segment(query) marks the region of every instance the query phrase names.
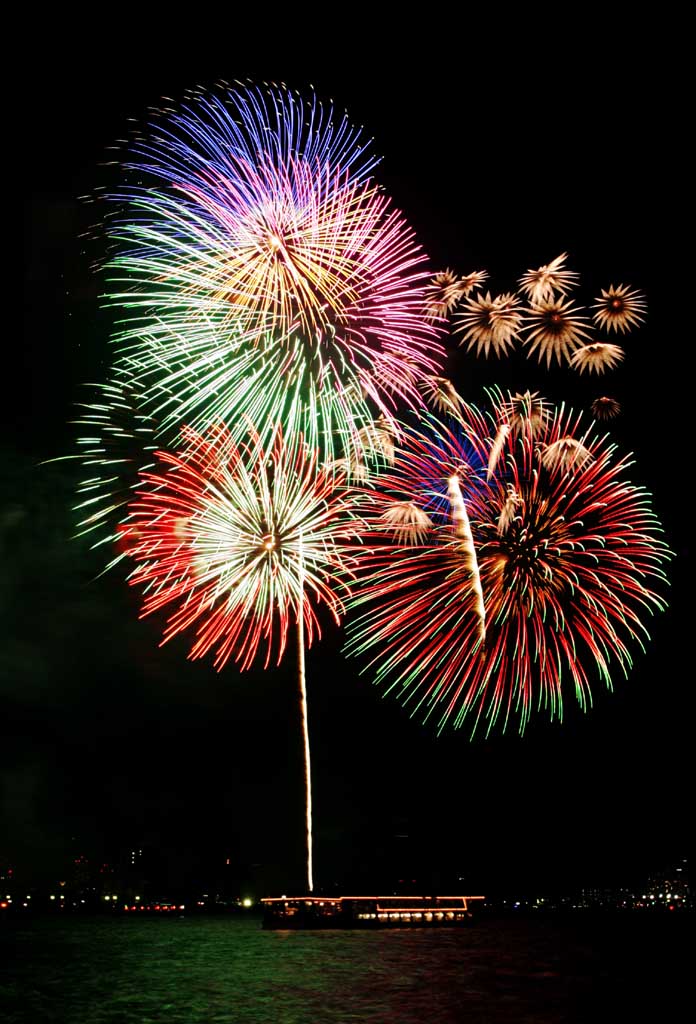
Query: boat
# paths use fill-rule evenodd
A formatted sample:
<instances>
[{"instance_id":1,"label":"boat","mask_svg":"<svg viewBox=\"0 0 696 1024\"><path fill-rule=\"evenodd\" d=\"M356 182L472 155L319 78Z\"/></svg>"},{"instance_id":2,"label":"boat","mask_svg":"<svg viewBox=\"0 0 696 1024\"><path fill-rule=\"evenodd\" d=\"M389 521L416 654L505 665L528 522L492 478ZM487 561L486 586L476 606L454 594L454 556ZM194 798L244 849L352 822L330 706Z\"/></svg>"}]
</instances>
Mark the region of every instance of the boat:
<instances>
[{"instance_id":1,"label":"boat","mask_svg":"<svg viewBox=\"0 0 696 1024\"><path fill-rule=\"evenodd\" d=\"M427 896L401 895L379 896L324 896L304 895L290 897L286 896L262 898L263 915L262 927L266 929L354 929L459 927L470 924L473 916L470 904L485 900L484 896Z\"/></svg>"}]
</instances>

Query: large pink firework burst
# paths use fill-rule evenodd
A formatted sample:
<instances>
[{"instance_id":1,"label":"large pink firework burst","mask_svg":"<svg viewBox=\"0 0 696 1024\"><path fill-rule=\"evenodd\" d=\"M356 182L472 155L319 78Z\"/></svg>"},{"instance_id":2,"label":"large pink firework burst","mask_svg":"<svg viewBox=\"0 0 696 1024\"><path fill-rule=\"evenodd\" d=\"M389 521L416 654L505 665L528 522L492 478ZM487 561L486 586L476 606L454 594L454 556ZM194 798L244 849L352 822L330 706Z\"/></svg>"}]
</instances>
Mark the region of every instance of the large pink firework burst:
<instances>
[{"instance_id":1,"label":"large pink firework burst","mask_svg":"<svg viewBox=\"0 0 696 1024\"><path fill-rule=\"evenodd\" d=\"M437 719L438 726L471 724L471 733L516 719L522 733L535 709L545 709L551 718L561 719L569 682L582 709L591 704L593 680L599 678L611 689L613 665L626 674L631 662L631 646L641 646L647 635L644 617L664 608L665 563L671 558L646 491L625 480L631 457L620 455L614 445L582 428L581 418L560 407L529 429L508 431L494 473L487 479L488 455L508 405L494 392L492 412L487 415L467 405L459 423L446 427L433 418L426 428L405 432L393 466L384 474L379 494L373 496L361 583L349 602L347 652L363 657L376 682L396 694L418 716ZM429 516L430 527L406 544L388 523L387 511L393 502L410 502ZM468 517L475 558L462 550L457 533L458 511L447 497L456 478ZM584 460L543 459L544 453L574 442L589 453Z\"/></svg>"},{"instance_id":2,"label":"large pink firework burst","mask_svg":"<svg viewBox=\"0 0 696 1024\"><path fill-rule=\"evenodd\" d=\"M338 623L352 574L351 538L356 538L355 499L343 486L337 470L317 467L317 454L309 450L300 436L285 437L278 431L267 448L252 430L247 442L239 445L222 425L202 435L185 429L186 446L179 452L158 452L159 469L141 473L142 485L130 507L129 527L134 540L129 553L137 563L129 581L144 586L143 616L167 608L170 613L163 640L191 629L195 635L189 657L198 659L213 649L218 670L231 658L246 670L261 654L266 668L272 660L279 664L285 649L289 625L301 619L308 647L319 630L316 606L323 603Z\"/></svg>"}]
</instances>

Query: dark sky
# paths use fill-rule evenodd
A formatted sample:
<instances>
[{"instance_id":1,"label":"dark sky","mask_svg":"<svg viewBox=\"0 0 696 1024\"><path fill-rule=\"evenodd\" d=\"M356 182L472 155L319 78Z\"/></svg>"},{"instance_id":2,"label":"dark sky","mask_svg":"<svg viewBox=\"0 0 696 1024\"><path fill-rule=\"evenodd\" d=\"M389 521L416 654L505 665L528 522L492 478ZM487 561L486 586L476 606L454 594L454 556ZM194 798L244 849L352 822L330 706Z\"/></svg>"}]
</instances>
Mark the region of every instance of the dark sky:
<instances>
[{"instance_id":1,"label":"dark sky","mask_svg":"<svg viewBox=\"0 0 696 1024\"><path fill-rule=\"evenodd\" d=\"M448 20L391 31L371 26L367 8L344 31L287 25L172 26L43 23L28 34L26 82L18 106L17 174L24 198L24 326L22 340L6 338L19 364L5 379L4 481L0 527L4 637L0 646L0 697L3 702L1 860L49 872L67 848L104 849L138 843L225 857L281 887L299 876L302 818L300 743L292 668L245 674L186 661L183 641L159 650L156 622L138 622L135 596L117 578L94 578L101 563L72 535L74 468L41 462L73 452L75 407L85 382L105 379L109 363L109 316L99 303L100 280L91 272L92 244L80 238L92 215L76 198L100 184L104 151L150 103L220 78L278 81L331 98L371 135L384 161L375 174L413 225L435 268L486 269L495 290L512 288L520 274L566 251L588 299L610 283L630 283L648 296L648 321L626 341L627 361L612 377L612 392L624 403L616 442L636 454L631 480L650 489L675 557L669 611L649 624L653 640L626 682L617 672L614 694L594 688L595 707L582 716L569 694L563 726L536 717L522 739L514 732L470 743L464 730L437 736L372 687L340 653L341 635L331 628L307 660L314 778L317 884L368 884L390 865L420 876L463 877L472 888L560 884L629 877L686 855L691 774L692 695L688 575L692 527L687 383L691 377L689 295L683 263L687 253L686 114L678 25L624 25L619 17L581 30L503 23L500 17ZM476 361L453 349L448 369L466 398L481 402L483 385L538 389L551 399L587 407L598 386L565 370L548 373L529 361Z\"/></svg>"}]
</instances>

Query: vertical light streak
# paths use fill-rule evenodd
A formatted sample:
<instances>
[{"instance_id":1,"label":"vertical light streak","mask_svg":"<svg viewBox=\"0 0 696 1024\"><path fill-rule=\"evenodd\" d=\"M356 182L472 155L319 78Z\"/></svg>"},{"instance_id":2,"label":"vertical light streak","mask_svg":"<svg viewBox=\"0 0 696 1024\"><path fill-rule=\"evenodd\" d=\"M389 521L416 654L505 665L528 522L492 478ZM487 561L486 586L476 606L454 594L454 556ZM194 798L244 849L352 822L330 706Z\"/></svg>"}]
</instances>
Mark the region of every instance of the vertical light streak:
<instances>
[{"instance_id":1,"label":"vertical light streak","mask_svg":"<svg viewBox=\"0 0 696 1024\"><path fill-rule=\"evenodd\" d=\"M306 869L307 886L308 892L312 893L314 888L313 877L312 801L310 748L308 726L308 716L305 665L303 604L304 600L304 575L302 534L300 533L298 544L298 588L298 667L300 698L300 707L303 743L304 765L305 799L306 848L307 852Z\"/></svg>"},{"instance_id":2,"label":"vertical light streak","mask_svg":"<svg viewBox=\"0 0 696 1024\"><path fill-rule=\"evenodd\" d=\"M460 541L460 550L463 556L466 568L470 575L470 585L475 597L475 607L478 620L478 633L479 645L484 645L486 633L484 600L475 548L468 516L457 474L448 477L448 495L451 507L456 536Z\"/></svg>"}]
</instances>

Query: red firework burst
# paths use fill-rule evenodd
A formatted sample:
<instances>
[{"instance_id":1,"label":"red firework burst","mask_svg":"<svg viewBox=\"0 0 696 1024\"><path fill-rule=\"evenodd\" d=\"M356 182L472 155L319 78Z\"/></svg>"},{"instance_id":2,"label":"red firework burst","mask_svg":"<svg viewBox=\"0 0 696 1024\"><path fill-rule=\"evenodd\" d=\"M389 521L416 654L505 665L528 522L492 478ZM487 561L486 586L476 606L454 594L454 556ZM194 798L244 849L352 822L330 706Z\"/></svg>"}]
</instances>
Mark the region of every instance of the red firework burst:
<instances>
[{"instance_id":1,"label":"red firework burst","mask_svg":"<svg viewBox=\"0 0 696 1024\"><path fill-rule=\"evenodd\" d=\"M163 640L193 628L196 634L189 657L202 657L214 648L218 670L231 657L245 670L265 647L265 668L274 657L279 664L285 648L289 624L301 615L308 647L319 630L315 606L322 601L338 622L351 575L350 541L355 535L354 499L341 485L341 478L333 468L320 469L300 436L286 439L278 432L271 446L264 450L257 435L244 445L237 445L226 428L218 427L204 436L186 430L187 447L180 453L159 452L160 469L142 474L142 486L131 506L132 555L137 564L130 583L146 585L142 615L173 607Z\"/></svg>"},{"instance_id":2,"label":"red firework burst","mask_svg":"<svg viewBox=\"0 0 696 1024\"><path fill-rule=\"evenodd\" d=\"M534 431L508 432L494 473L487 477L488 460L506 405L497 394L491 415L466 406L459 426L448 430L433 419L426 430L406 431L392 468L385 473L369 519L364 573L350 603L347 652L366 656L378 683L387 686L425 718L436 716L440 727L472 721L472 736L482 719L489 731L499 718L504 726L515 716L523 732L534 708L544 707L553 718L561 718L566 681L571 680L578 703L585 709L590 702L592 678L598 676L610 688L612 662L625 673L631 661L629 647L645 639L644 615L665 608L658 586L665 581L663 566L670 556L646 491L625 481L630 458L619 455L614 446L582 429L581 419L562 409L550 410ZM390 503L407 501L430 516L431 528L406 545L385 523ZM459 511L448 497L453 477L458 481L470 526L474 559L458 542ZM585 461L543 460L543 454L572 438L590 454Z\"/></svg>"}]
</instances>

